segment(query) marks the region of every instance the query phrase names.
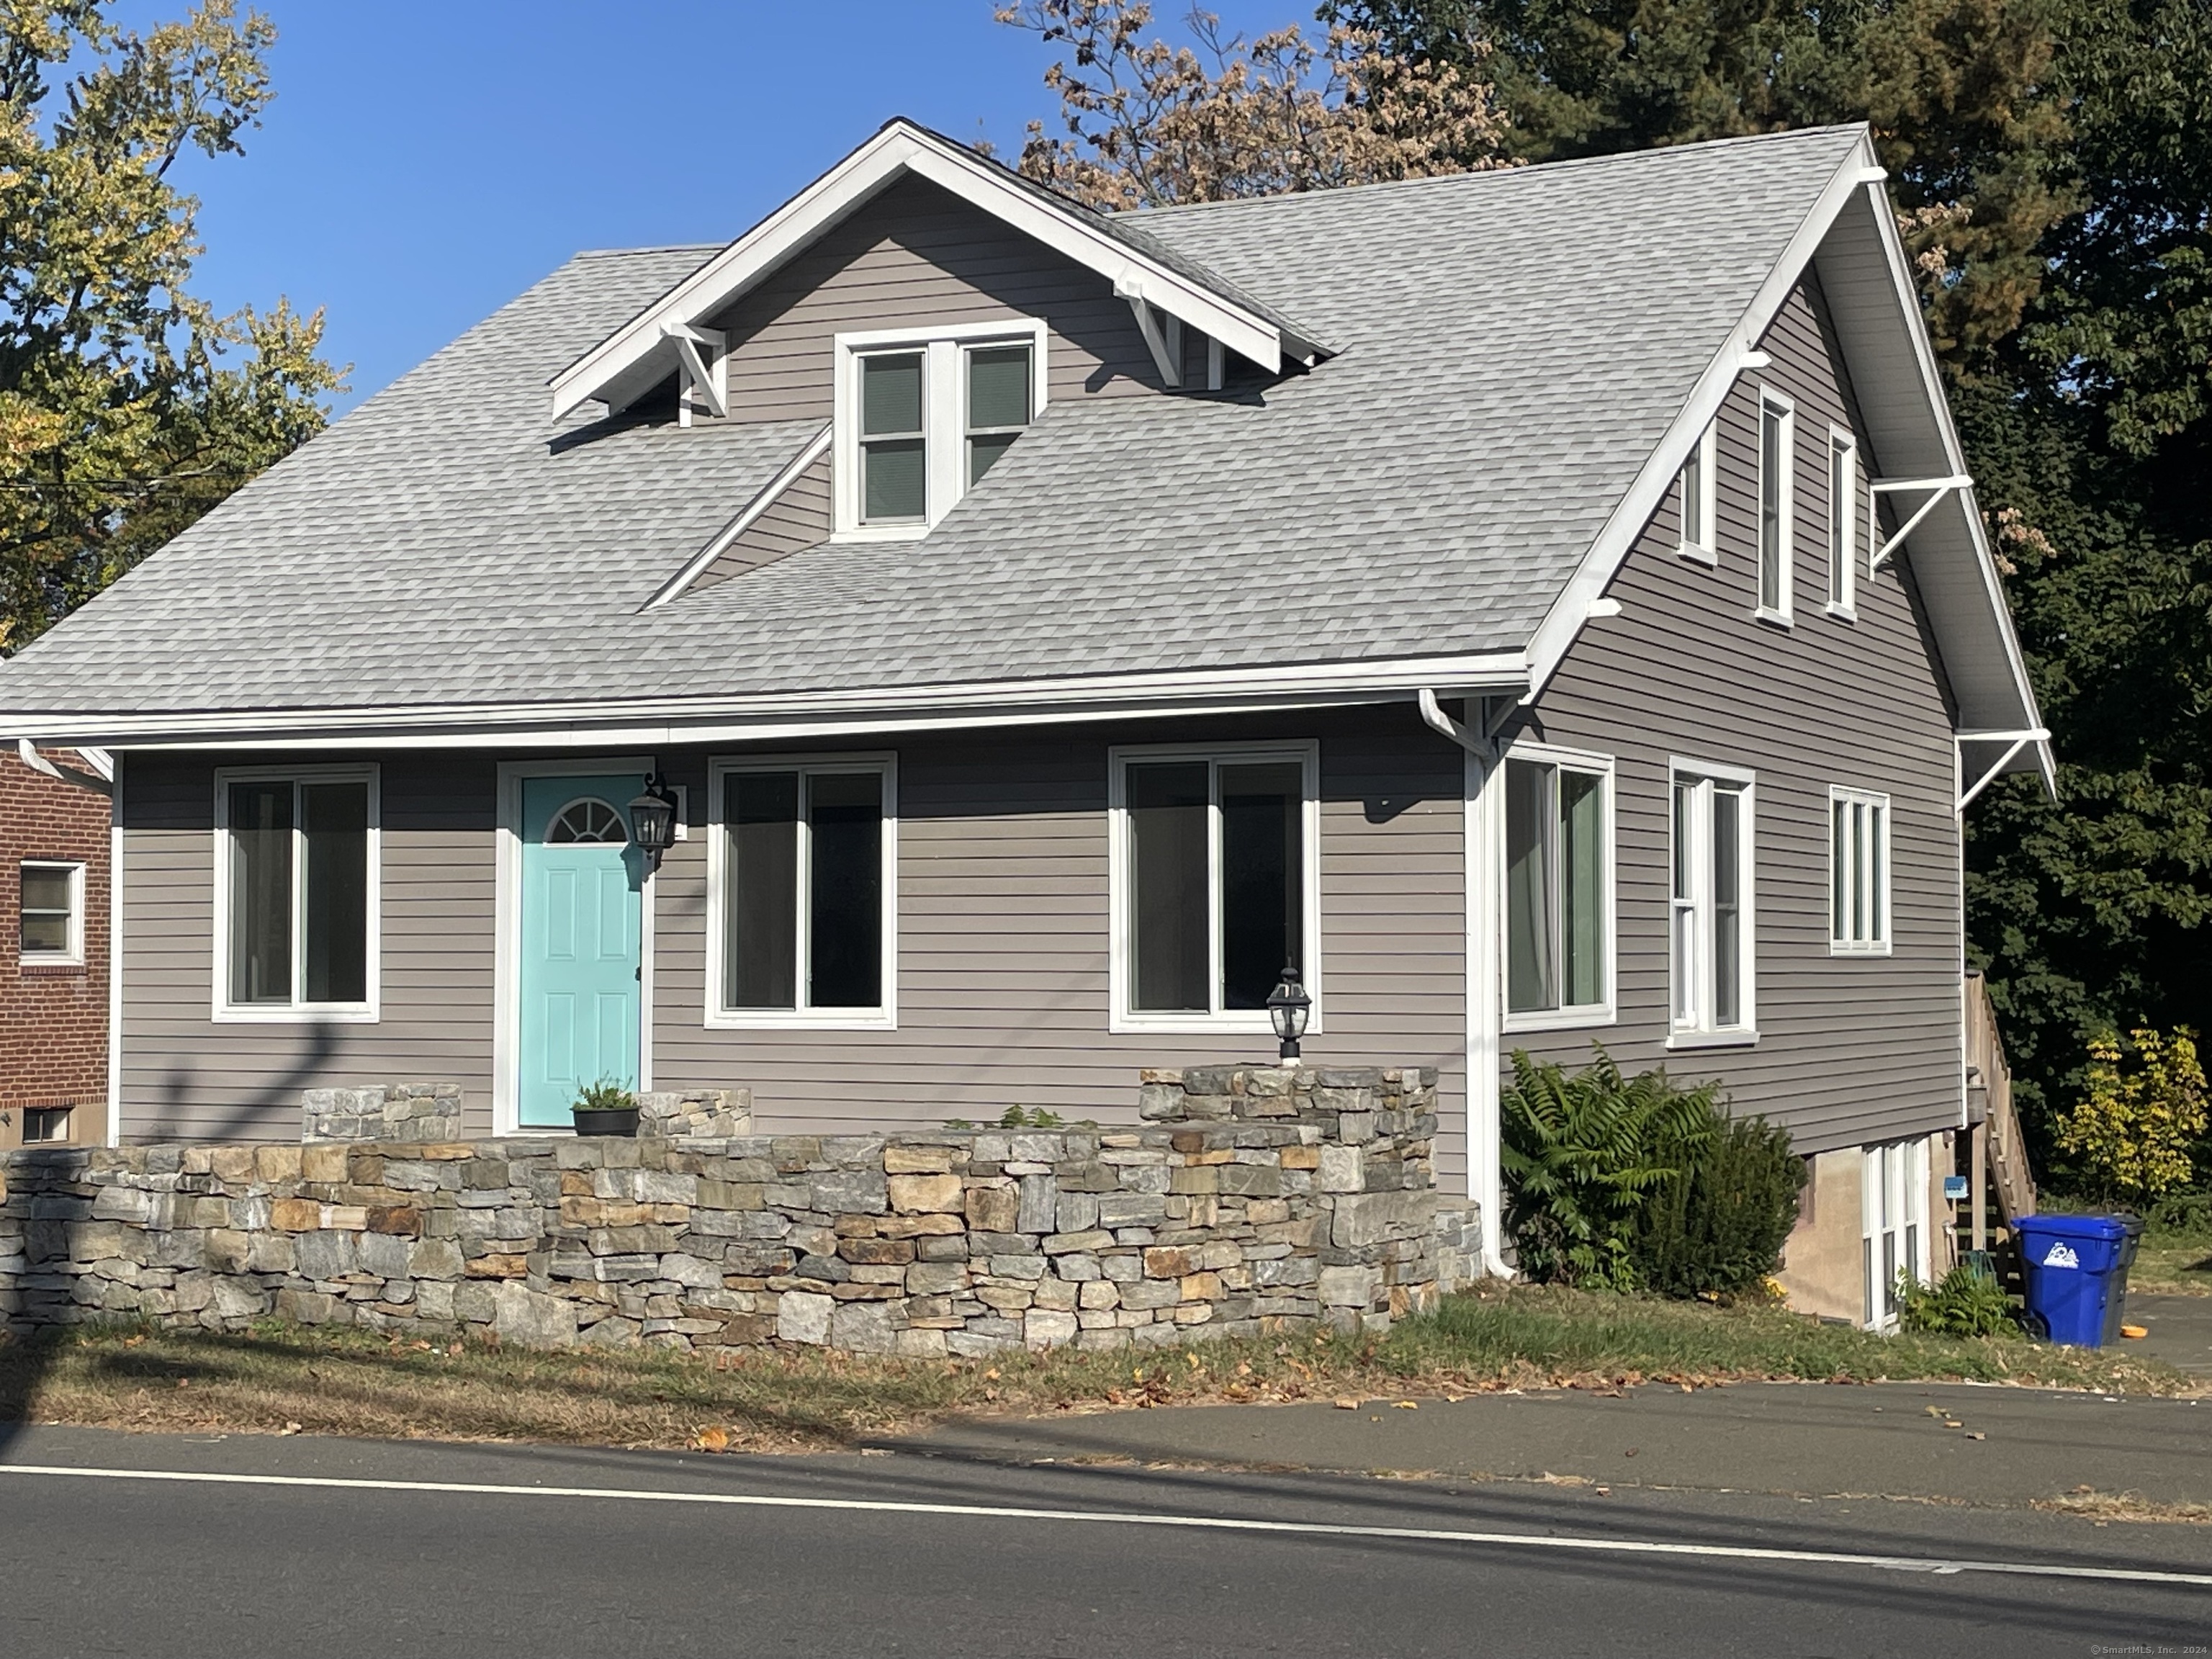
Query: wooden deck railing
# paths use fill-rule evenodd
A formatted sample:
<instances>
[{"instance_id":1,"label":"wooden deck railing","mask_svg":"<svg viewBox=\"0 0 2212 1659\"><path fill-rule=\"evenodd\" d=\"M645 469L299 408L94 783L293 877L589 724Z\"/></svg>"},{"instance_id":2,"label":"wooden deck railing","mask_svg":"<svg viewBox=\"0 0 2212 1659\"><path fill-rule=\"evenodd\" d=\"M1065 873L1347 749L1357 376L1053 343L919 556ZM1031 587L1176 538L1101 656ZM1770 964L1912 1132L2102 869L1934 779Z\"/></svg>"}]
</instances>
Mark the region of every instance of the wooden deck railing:
<instances>
[{"instance_id":1,"label":"wooden deck railing","mask_svg":"<svg viewBox=\"0 0 2212 1659\"><path fill-rule=\"evenodd\" d=\"M1993 1008L1982 974L1970 971L1965 983L1965 1059L1967 1068L1968 1115L1973 1140L1969 1204L1974 1249L1987 1249L1987 1183L1994 1185L2002 1225L2008 1231L2017 1218L2035 1212L2036 1191L2012 1097L2011 1077Z\"/></svg>"}]
</instances>

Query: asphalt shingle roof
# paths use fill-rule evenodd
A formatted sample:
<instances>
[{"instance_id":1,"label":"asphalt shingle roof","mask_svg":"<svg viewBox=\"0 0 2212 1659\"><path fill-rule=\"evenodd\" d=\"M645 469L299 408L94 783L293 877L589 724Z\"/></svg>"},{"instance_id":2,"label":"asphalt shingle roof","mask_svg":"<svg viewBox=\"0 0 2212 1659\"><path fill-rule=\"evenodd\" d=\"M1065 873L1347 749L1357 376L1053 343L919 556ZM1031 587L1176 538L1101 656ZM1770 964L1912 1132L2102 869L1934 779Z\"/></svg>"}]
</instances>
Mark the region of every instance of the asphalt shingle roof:
<instances>
[{"instance_id":1,"label":"asphalt shingle roof","mask_svg":"<svg viewBox=\"0 0 2212 1659\"><path fill-rule=\"evenodd\" d=\"M817 428L812 421L551 432L544 416L546 380L712 255L706 247L580 256L346 416L0 669L0 714L112 714L586 700L931 685L1069 674L1403 658L1523 647L1859 133L1842 127L1540 167L1145 214L1131 228L1314 327L1340 354L1259 395L1103 398L1057 404L923 543L827 544L646 612L641 607Z\"/></svg>"}]
</instances>

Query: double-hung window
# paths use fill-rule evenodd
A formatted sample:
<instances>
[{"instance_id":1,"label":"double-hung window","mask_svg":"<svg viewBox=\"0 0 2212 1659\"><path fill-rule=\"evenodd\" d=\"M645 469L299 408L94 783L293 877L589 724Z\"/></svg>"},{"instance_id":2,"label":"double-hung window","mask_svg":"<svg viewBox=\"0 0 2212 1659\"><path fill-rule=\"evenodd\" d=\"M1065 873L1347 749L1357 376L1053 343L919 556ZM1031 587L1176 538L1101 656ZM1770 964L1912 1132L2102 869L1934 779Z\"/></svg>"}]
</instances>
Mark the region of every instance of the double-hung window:
<instances>
[{"instance_id":1,"label":"double-hung window","mask_svg":"<svg viewBox=\"0 0 2212 1659\"><path fill-rule=\"evenodd\" d=\"M915 538L939 520L1004 455L1045 405L1046 331L1041 322L1020 319L1011 322L951 325L919 331L840 334L836 342L835 532L845 538Z\"/></svg>"},{"instance_id":2,"label":"double-hung window","mask_svg":"<svg viewBox=\"0 0 2212 1659\"><path fill-rule=\"evenodd\" d=\"M1828 609L1832 614L1847 617L1854 615L1858 540L1857 529L1862 495L1856 441L1849 433L1832 428L1829 453L1829 483Z\"/></svg>"},{"instance_id":3,"label":"double-hung window","mask_svg":"<svg viewBox=\"0 0 2212 1659\"><path fill-rule=\"evenodd\" d=\"M26 860L19 867L19 959L23 965L77 966L83 963L84 866L81 863L51 860Z\"/></svg>"},{"instance_id":4,"label":"double-hung window","mask_svg":"<svg viewBox=\"0 0 2212 1659\"><path fill-rule=\"evenodd\" d=\"M1795 414L1790 403L1773 392L1761 392L1758 420L1759 465L1757 541L1758 555L1758 616L1786 625L1791 619L1793 592L1793 532L1795 451Z\"/></svg>"},{"instance_id":5,"label":"double-hung window","mask_svg":"<svg viewBox=\"0 0 2212 1659\"><path fill-rule=\"evenodd\" d=\"M1607 758L1522 745L1504 763L1507 1015L1513 1028L1600 1022L1612 1018L1612 762Z\"/></svg>"},{"instance_id":6,"label":"double-hung window","mask_svg":"<svg viewBox=\"0 0 2212 1659\"><path fill-rule=\"evenodd\" d=\"M709 1025L882 1028L895 1024L896 877L896 788L893 761L887 755L716 763L711 785L717 820L710 844Z\"/></svg>"},{"instance_id":7,"label":"double-hung window","mask_svg":"<svg viewBox=\"0 0 2212 1659\"><path fill-rule=\"evenodd\" d=\"M1312 744L1117 750L1112 757L1113 1022L1115 1029L1268 1031L1266 1001L1286 966L1297 967L1316 1005L1310 1030L1319 1030L1316 754Z\"/></svg>"},{"instance_id":8,"label":"double-hung window","mask_svg":"<svg viewBox=\"0 0 2212 1659\"><path fill-rule=\"evenodd\" d=\"M1889 796L1846 788L1830 789L1831 900L1831 954L1887 954L1890 948Z\"/></svg>"},{"instance_id":9,"label":"double-hung window","mask_svg":"<svg viewBox=\"0 0 2212 1659\"><path fill-rule=\"evenodd\" d=\"M372 1020L376 1017L378 924L378 778L374 767L222 770L216 776L216 1018L237 1019L307 1018Z\"/></svg>"},{"instance_id":10,"label":"double-hung window","mask_svg":"<svg viewBox=\"0 0 2212 1659\"><path fill-rule=\"evenodd\" d=\"M1863 1153L1862 1183L1863 1267L1865 1284L1865 1323L1873 1329L1892 1327L1898 1317L1899 1279L1922 1282L1929 1277L1929 1144L1924 1139L1864 1147Z\"/></svg>"},{"instance_id":11,"label":"double-hung window","mask_svg":"<svg viewBox=\"0 0 2212 1659\"><path fill-rule=\"evenodd\" d=\"M1673 1042L1748 1040L1755 1032L1753 1001L1753 785L1749 773L1676 762L1672 773L1672 855L1670 960Z\"/></svg>"},{"instance_id":12,"label":"double-hung window","mask_svg":"<svg viewBox=\"0 0 2212 1659\"><path fill-rule=\"evenodd\" d=\"M1680 473L1677 484L1680 525L1680 552L1685 556L1712 563L1717 558L1717 540L1715 525L1717 501L1716 427L1710 422L1701 434Z\"/></svg>"}]
</instances>

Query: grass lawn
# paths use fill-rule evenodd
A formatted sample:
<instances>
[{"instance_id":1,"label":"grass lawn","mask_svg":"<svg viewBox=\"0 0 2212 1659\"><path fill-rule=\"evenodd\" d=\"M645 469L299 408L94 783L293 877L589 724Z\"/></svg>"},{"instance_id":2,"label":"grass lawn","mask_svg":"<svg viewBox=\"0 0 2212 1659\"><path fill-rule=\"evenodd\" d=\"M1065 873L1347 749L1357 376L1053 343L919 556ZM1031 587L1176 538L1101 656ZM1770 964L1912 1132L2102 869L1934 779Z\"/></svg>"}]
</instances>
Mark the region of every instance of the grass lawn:
<instances>
[{"instance_id":1,"label":"grass lawn","mask_svg":"<svg viewBox=\"0 0 2212 1659\"><path fill-rule=\"evenodd\" d=\"M2212 1294L2212 1232L2200 1226L2181 1231L2149 1227L2140 1243L2137 1259L2130 1271L2130 1290L2163 1293Z\"/></svg>"},{"instance_id":2,"label":"grass lawn","mask_svg":"<svg viewBox=\"0 0 2212 1659\"><path fill-rule=\"evenodd\" d=\"M1999 1340L1875 1335L1768 1309L1729 1309L1528 1287L1498 1287L1449 1298L1438 1313L1404 1322L1383 1340L1305 1335L1137 1352L1012 1354L972 1361L904 1361L762 1352L717 1363L663 1351L539 1352L473 1342L443 1345L272 1322L238 1337L108 1327L0 1347L0 1418L149 1430L196 1429L766 1450L826 1449L969 1412L1068 1410L1558 1387L1608 1389L1648 1382L1688 1386L1769 1378L1836 1381L1966 1379L2141 1393L2186 1393L2190 1381L2157 1362Z\"/></svg>"}]
</instances>

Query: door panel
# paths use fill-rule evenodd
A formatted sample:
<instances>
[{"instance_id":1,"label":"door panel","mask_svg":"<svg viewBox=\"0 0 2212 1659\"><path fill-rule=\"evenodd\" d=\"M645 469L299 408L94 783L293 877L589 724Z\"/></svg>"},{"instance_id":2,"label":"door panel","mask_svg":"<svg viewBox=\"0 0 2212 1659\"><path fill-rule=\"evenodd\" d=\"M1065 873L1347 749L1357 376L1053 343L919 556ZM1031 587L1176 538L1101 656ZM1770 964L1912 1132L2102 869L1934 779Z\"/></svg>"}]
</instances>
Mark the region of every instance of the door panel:
<instances>
[{"instance_id":1,"label":"door panel","mask_svg":"<svg viewBox=\"0 0 2212 1659\"><path fill-rule=\"evenodd\" d=\"M519 963L520 1023L518 1100L522 1126L566 1126L577 1091L603 1078L634 1090L639 1079L643 860L626 839L629 800L641 788L641 777L616 776L524 779Z\"/></svg>"}]
</instances>

